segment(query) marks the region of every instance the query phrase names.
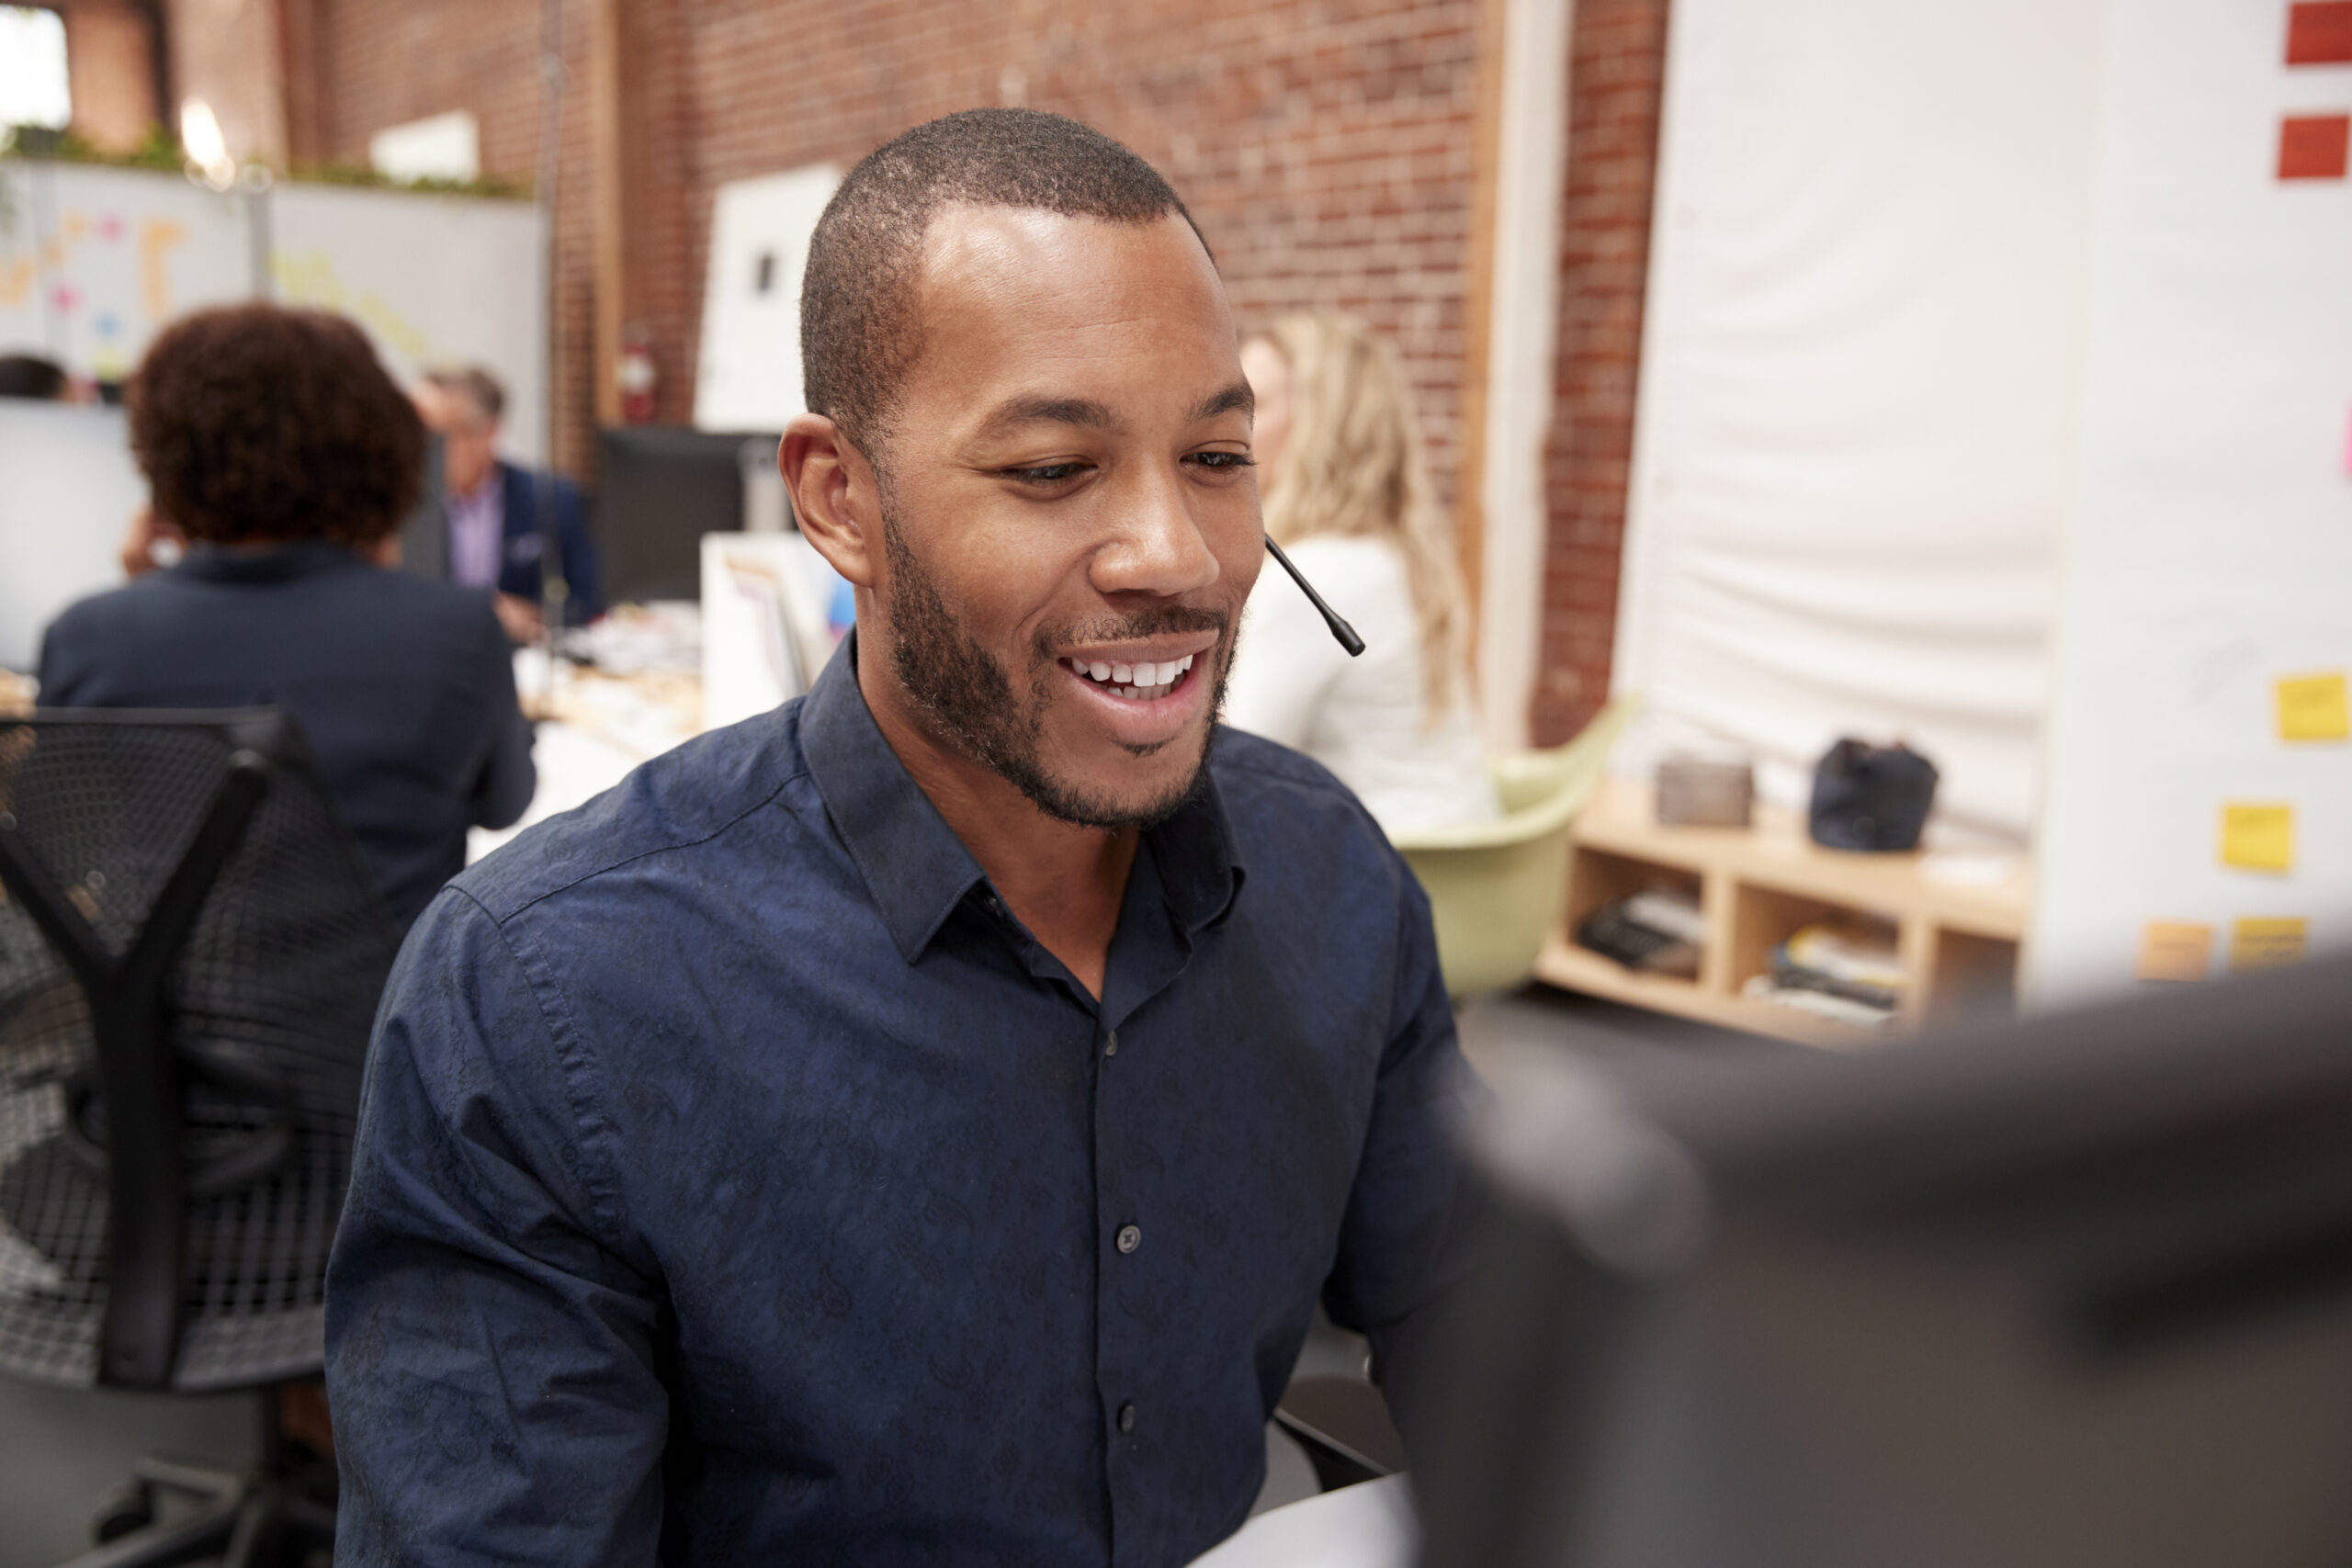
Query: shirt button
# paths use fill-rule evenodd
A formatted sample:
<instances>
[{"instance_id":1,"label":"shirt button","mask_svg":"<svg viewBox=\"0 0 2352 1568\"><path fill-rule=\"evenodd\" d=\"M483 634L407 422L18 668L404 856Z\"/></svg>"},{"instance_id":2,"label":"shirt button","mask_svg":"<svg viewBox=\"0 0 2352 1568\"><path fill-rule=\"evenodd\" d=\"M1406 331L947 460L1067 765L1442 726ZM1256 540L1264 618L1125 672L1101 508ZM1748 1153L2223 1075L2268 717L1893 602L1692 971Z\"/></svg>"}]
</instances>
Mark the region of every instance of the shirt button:
<instances>
[{"instance_id":1,"label":"shirt button","mask_svg":"<svg viewBox=\"0 0 2352 1568\"><path fill-rule=\"evenodd\" d=\"M1139 1227L1131 1224L1122 1227L1116 1234L1115 1242L1118 1250L1123 1254L1133 1254L1140 1245L1141 1234Z\"/></svg>"},{"instance_id":2,"label":"shirt button","mask_svg":"<svg viewBox=\"0 0 2352 1568\"><path fill-rule=\"evenodd\" d=\"M1106 1031L1103 1047L1103 1054L1106 1057L1117 1055L1119 1043L1115 1031Z\"/></svg>"},{"instance_id":3,"label":"shirt button","mask_svg":"<svg viewBox=\"0 0 2352 1568\"><path fill-rule=\"evenodd\" d=\"M1136 1408L1132 1403L1122 1404L1116 1417L1118 1428L1123 1433L1131 1432L1136 1423Z\"/></svg>"}]
</instances>

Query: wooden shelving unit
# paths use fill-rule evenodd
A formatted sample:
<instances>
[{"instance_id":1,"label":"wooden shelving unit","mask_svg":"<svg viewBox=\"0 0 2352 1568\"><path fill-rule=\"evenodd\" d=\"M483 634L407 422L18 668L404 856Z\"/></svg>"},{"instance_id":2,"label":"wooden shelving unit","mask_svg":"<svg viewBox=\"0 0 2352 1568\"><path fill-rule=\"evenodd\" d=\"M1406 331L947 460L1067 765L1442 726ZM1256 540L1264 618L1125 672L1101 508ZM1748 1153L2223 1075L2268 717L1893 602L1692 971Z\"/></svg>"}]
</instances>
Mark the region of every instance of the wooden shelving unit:
<instances>
[{"instance_id":1,"label":"wooden shelving unit","mask_svg":"<svg viewBox=\"0 0 2352 1568\"><path fill-rule=\"evenodd\" d=\"M1795 813L1760 806L1749 829L1662 828L1656 824L1646 782L1606 780L1574 827L1566 926L1547 943L1536 964L1538 977L1563 987L1704 1021L1828 1046L1865 1045L1887 1035L1740 995L1747 979L1769 970L1771 949L1807 922L1837 912L1861 912L1894 923L1910 980L1896 1027L2013 1010L2018 956L2032 906L2031 873L2021 858L2014 873L1993 886L1957 885L1923 875L1920 854L1861 854L1826 850L1811 842ZM1707 928L1701 973L1692 981L1639 973L1573 943L1570 934L1592 909L1650 886L1676 886L1698 895Z\"/></svg>"}]
</instances>

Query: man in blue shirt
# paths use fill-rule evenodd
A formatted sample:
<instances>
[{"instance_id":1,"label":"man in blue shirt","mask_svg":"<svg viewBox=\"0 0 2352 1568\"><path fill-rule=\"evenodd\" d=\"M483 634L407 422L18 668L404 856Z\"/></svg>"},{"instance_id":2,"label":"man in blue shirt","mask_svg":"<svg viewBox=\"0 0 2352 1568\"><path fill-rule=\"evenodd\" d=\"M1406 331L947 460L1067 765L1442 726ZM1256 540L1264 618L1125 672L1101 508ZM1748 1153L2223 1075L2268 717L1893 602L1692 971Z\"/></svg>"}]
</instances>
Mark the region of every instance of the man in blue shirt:
<instances>
[{"instance_id":1,"label":"man in blue shirt","mask_svg":"<svg viewBox=\"0 0 2352 1568\"><path fill-rule=\"evenodd\" d=\"M337 1559L345 1562L1182 1564L1238 1527L1261 1484L1263 1432L1319 1300L1401 1377L1454 1269L1462 1216L1449 1130L1476 1088L1459 1058L1423 896L1359 804L1315 763L1214 724L1218 691L1262 550L1245 382L1221 281L1173 192L1124 147L1056 116L984 109L919 126L852 171L812 241L802 312L808 415L791 423L780 457L804 532L856 591L859 629L804 700L680 748L458 879L416 928L389 989L371 1056L353 1185L330 1275L328 1371L345 1480Z\"/></svg>"}]
</instances>

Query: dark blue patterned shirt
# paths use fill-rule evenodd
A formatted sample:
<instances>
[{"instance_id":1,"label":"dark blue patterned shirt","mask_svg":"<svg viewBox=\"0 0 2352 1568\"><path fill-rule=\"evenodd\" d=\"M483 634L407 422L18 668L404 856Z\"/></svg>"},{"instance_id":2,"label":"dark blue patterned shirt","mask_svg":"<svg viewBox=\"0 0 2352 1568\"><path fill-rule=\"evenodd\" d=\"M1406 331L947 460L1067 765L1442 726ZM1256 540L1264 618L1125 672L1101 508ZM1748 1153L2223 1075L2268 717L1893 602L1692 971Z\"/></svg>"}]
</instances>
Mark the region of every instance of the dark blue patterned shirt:
<instances>
[{"instance_id":1,"label":"dark blue patterned shirt","mask_svg":"<svg viewBox=\"0 0 2352 1568\"><path fill-rule=\"evenodd\" d=\"M1426 1319L1460 1229L1448 1126L1476 1085L1459 1057L1423 894L1362 807L1318 766L1262 740L1221 731L1205 789L1141 840L1097 1002L1013 918L879 734L843 654L804 701L687 744L460 876L415 927L390 985L369 1060L355 1176L329 1278L329 1382L344 1477L339 1563L957 1564L1182 1564L1240 1524L1261 1482L1264 1424L1298 1353L1315 1303L1388 1347Z\"/></svg>"}]
</instances>

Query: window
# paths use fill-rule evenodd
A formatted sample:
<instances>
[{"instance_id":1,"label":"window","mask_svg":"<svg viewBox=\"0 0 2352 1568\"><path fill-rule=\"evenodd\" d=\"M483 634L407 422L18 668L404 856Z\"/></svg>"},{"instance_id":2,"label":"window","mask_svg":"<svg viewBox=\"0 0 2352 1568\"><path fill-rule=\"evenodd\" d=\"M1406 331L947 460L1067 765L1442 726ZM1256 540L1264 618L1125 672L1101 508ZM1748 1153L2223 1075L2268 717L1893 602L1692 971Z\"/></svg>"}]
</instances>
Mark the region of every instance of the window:
<instances>
[{"instance_id":1,"label":"window","mask_svg":"<svg viewBox=\"0 0 2352 1568\"><path fill-rule=\"evenodd\" d=\"M28 125L61 130L68 124L71 110L66 56L65 30L61 16L51 10L0 5L0 127Z\"/></svg>"}]
</instances>

